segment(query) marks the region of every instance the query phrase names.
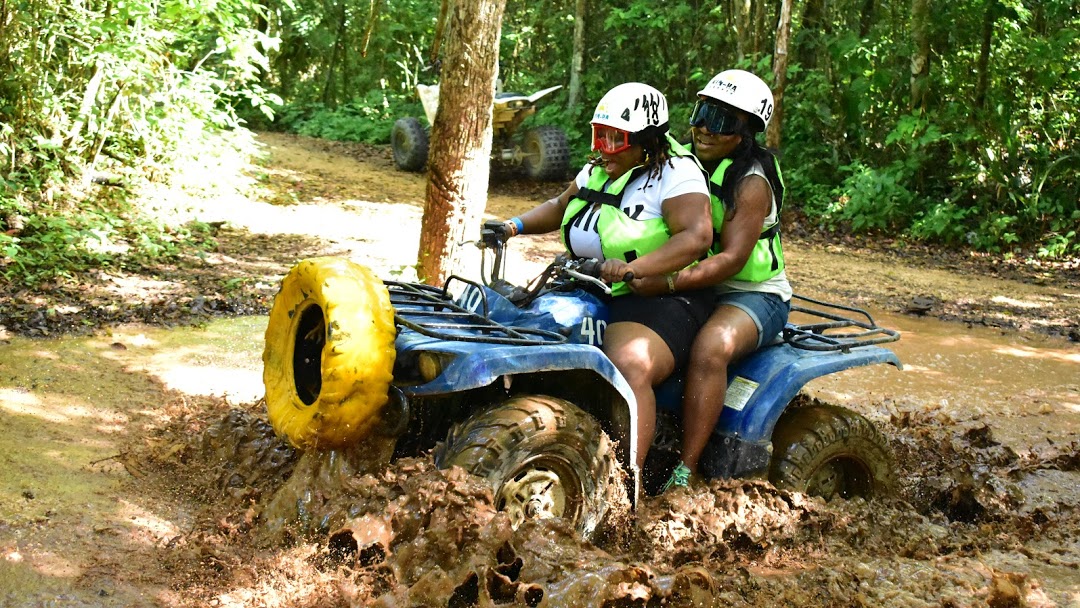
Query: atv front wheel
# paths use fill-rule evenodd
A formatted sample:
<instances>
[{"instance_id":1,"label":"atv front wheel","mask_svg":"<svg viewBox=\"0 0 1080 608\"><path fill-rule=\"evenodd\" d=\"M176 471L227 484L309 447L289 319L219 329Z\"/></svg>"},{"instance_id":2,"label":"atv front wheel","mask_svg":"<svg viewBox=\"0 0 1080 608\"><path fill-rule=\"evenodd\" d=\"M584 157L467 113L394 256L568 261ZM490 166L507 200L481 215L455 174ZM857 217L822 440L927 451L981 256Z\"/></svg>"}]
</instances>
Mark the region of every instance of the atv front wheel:
<instances>
[{"instance_id":1,"label":"atv front wheel","mask_svg":"<svg viewBox=\"0 0 1080 608\"><path fill-rule=\"evenodd\" d=\"M493 488L496 508L509 514L514 529L527 520L560 517L568 519L585 540L590 540L607 517L615 515L620 505L625 509L629 503L622 472L610 441L595 418L567 401L545 396L533 395L518 397L475 415L463 424L451 430L449 438L436 449L435 462L441 469L456 465L487 480Z\"/></svg>"},{"instance_id":2,"label":"atv front wheel","mask_svg":"<svg viewBox=\"0 0 1080 608\"><path fill-rule=\"evenodd\" d=\"M396 331L387 287L367 268L343 258L321 257L301 261L286 275L273 302L265 335L263 375L269 419L275 431L297 448L336 448L360 440L375 428L382 407L387 401L396 353L394 346Z\"/></svg>"},{"instance_id":3,"label":"atv front wheel","mask_svg":"<svg viewBox=\"0 0 1080 608\"><path fill-rule=\"evenodd\" d=\"M827 500L837 497L847 498L860 497L869 499L889 495L895 484L893 458L886 439L872 423L861 415L842 407L816 403L811 405L789 409L779 420L773 435L773 452L769 477L776 487L823 497Z\"/></svg>"},{"instance_id":4,"label":"atv front wheel","mask_svg":"<svg viewBox=\"0 0 1080 608\"><path fill-rule=\"evenodd\" d=\"M416 117L406 117L395 121L391 135L392 153L396 167L401 170L413 172L421 171L426 163L429 149L429 136L427 131Z\"/></svg>"},{"instance_id":5,"label":"atv front wheel","mask_svg":"<svg viewBox=\"0 0 1080 608\"><path fill-rule=\"evenodd\" d=\"M544 125L530 130L525 134L522 147L523 151L522 166L526 175L531 179L541 181L563 180L568 170L569 156L569 150L566 136L563 130L556 126Z\"/></svg>"}]
</instances>

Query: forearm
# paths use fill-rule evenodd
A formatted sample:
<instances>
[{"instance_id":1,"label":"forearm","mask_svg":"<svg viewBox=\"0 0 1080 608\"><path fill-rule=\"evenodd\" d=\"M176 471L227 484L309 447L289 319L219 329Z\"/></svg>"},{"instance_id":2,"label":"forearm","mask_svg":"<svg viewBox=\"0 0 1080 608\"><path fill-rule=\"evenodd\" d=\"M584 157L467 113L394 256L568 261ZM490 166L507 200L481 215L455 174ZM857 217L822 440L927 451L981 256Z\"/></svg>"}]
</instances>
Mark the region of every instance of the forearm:
<instances>
[{"instance_id":1,"label":"forearm","mask_svg":"<svg viewBox=\"0 0 1080 608\"><path fill-rule=\"evenodd\" d=\"M518 216L523 228L518 232L521 234L542 234L556 230L561 226L565 204L561 202L561 197L554 197Z\"/></svg>"},{"instance_id":2,"label":"forearm","mask_svg":"<svg viewBox=\"0 0 1080 608\"><path fill-rule=\"evenodd\" d=\"M747 259L727 252L722 252L706 259L693 266L680 271L675 279L676 290L689 290L700 289L716 285L730 278L739 272L745 264Z\"/></svg>"},{"instance_id":3,"label":"forearm","mask_svg":"<svg viewBox=\"0 0 1080 608\"><path fill-rule=\"evenodd\" d=\"M631 263L635 276L640 277L658 276L676 272L685 268L703 256L707 248L707 243L697 236L689 232L685 231L674 234L666 243L656 250L638 258Z\"/></svg>"}]
</instances>

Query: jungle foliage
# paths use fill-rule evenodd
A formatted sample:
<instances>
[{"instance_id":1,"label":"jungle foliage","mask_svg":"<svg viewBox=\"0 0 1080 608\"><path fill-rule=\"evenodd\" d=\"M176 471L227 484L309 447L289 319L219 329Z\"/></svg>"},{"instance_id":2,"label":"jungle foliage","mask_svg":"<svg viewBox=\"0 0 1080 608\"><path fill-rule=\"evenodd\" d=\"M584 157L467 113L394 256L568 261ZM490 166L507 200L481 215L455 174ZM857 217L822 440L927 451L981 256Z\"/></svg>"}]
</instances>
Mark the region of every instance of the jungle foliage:
<instances>
[{"instance_id":1,"label":"jungle foliage","mask_svg":"<svg viewBox=\"0 0 1080 608\"><path fill-rule=\"evenodd\" d=\"M203 153L197 135L247 126L287 130L327 138L386 143L395 117L423 115L414 85L437 82L440 65L436 32L441 3L433 0L221 0L212 4L185 0L11 0L0 4L0 188L0 273L10 280L31 270L35 240L61 230L64 256L86 255L91 234L122 240L128 212L105 200L93 214L75 213L89 175L105 170L130 178L162 179L179 156ZM827 229L877 234L989 251L1029 253L1052 257L1080 255L1080 197L1077 93L1080 89L1080 18L1073 0L961 0L945 3L917 0L794 0L784 104L781 150L790 206ZM587 153L586 126L594 103L610 87L627 80L645 81L668 93L674 131L681 130L697 90L717 71L730 67L749 69L770 82L780 1L508 0L501 32L500 76L504 89L528 93L570 81L575 18L584 21L580 103L568 108L566 88L546 100L535 121L563 125L580 160ZM182 235L140 228L140 255L163 255Z\"/></svg>"}]
</instances>

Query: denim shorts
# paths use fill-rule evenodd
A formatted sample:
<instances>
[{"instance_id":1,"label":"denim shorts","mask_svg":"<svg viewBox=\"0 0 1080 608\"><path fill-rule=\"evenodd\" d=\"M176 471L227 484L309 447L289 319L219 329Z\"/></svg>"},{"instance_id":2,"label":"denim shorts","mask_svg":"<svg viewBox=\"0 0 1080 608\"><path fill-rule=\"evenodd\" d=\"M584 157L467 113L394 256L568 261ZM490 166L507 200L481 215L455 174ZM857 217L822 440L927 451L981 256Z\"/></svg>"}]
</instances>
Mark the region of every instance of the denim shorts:
<instances>
[{"instance_id":1,"label":"denim shorts","mask_svg":"<svg viewBox=\"0 0 1080 608\"><path fill-rule=\"evenodd\" d=\"M717 307L725 305L733 306L747 313L753 320L759 332L758 347L773 342L782 331L788 319L790 310L790 301L785 301L777 294L761 292L737 291L733 290L717 294L716 303Z\"/></svg>"}]
</instances>

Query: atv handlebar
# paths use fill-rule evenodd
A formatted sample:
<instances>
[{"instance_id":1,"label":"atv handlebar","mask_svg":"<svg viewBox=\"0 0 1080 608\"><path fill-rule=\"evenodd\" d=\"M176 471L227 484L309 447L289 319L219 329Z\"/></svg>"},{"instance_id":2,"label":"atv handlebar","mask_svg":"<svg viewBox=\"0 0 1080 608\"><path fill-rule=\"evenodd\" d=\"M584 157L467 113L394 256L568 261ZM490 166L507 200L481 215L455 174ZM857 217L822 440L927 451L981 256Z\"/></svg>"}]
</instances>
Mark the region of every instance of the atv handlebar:
<instances>
[{"instance_id":1,"label":"atv handlebar","mask_svg":"<svg viewBox=\"0 0 1080 608\"><path fill-rule=\"evenodd\" d=\"M486 285L502 293L519 305L527 304L543 293L557 289L565 289L568 283L575 281L588 284L606 294L611 294L611 287L600 278L602 262L591 258L574 259L566 254L559 254L540 276L532 280L526 288L516 287L507 283L503 277L503 258L507 241L511 235L504 222L489 220L483 224L479 240L473 242L485 257L488 250L493 251L494 257L488 272L486 260L482 257L481 264L481 277ZM633 273L627 273L628 280L633 279Z\"/></svg>"}]
</instances>

